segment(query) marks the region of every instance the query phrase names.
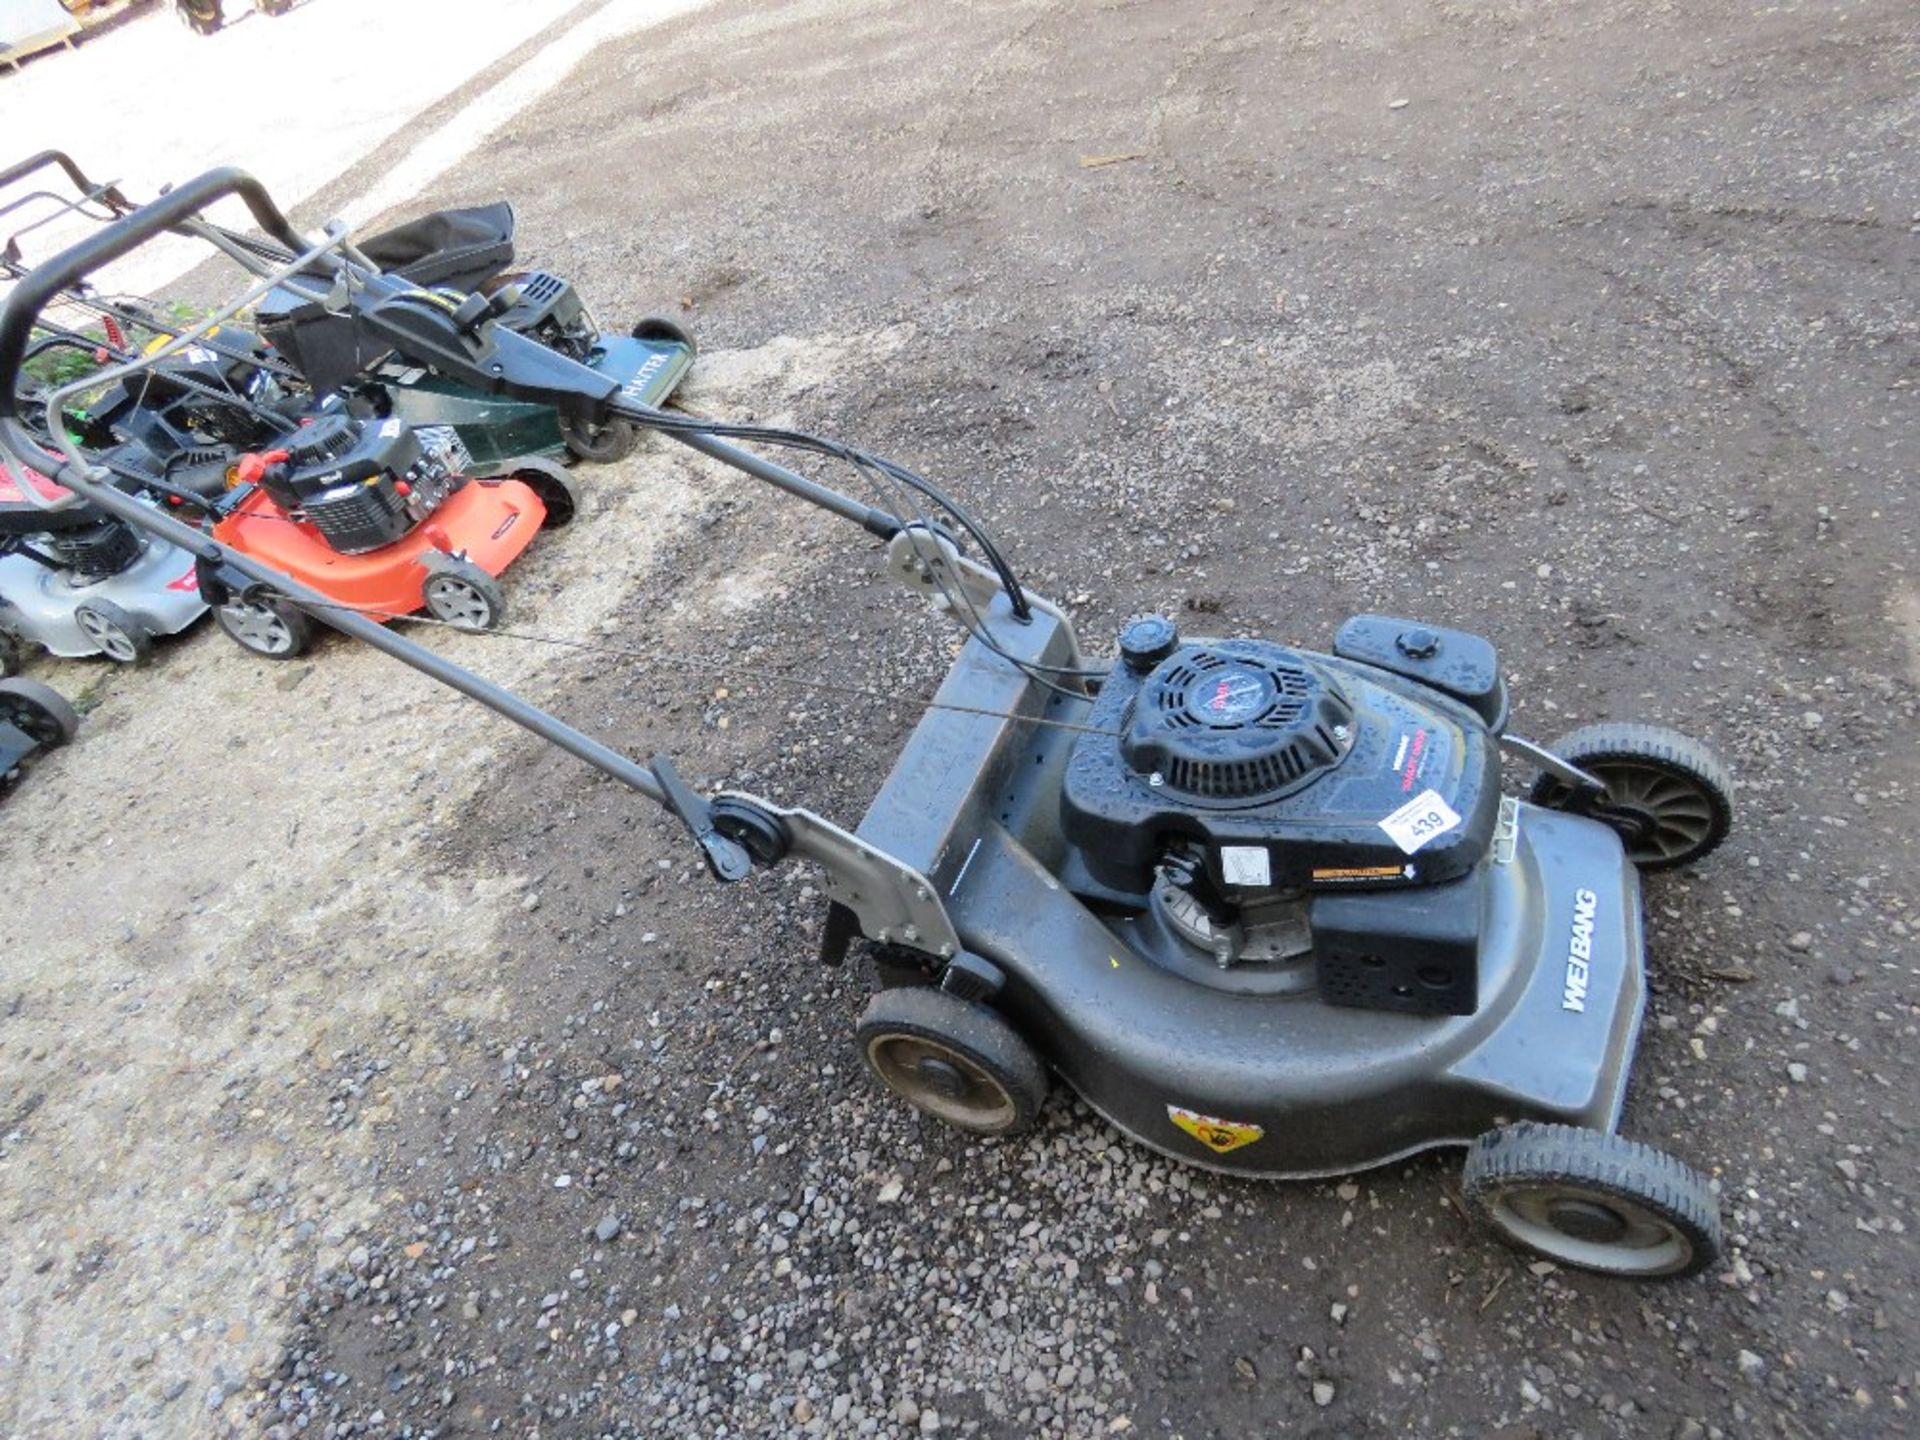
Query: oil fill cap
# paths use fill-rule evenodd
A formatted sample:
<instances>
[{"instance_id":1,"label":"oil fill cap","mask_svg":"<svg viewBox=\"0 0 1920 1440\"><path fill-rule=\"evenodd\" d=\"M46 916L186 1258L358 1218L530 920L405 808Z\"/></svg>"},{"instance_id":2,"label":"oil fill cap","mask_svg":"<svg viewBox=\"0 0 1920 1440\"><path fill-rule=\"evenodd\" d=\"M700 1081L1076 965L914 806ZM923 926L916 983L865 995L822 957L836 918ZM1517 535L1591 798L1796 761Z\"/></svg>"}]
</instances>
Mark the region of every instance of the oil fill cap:
<instances>
[{"instance_id":1,"label":"oil fill cap","mask_svg":"<svg viewBox=\"0 0 1920 1440\"><path fill-rule=\"evenodd\" d=\"M1157 615L1136 617L1125 624L1119 636L1120 656L1129 669L1138 674L1146 674L1175 652L1180 642L1178 631L1172 621Z\"/></svg>"},{"instance_id":2,"label":"oil fill cap","mask_svg":"<svg viewBox=\"0 0 1920 1440\"><path fill-rule=\"evenodd\" d=\"M1424 627L1416 627L1402 631L1395 639L1396 648L1409 659L1429 659L1440 649L1441 637L1432 630Z\"/></svg>"}]
</instances>

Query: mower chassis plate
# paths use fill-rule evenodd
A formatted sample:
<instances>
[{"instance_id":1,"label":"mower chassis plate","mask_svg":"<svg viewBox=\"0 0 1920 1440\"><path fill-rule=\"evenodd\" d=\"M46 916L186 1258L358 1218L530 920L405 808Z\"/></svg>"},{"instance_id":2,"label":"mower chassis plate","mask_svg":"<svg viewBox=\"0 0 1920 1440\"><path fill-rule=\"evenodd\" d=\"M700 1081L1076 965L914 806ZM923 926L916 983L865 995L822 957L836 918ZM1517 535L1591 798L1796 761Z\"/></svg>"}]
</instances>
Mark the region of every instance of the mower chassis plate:
<instances>
[{"instance_id":1,"label":"mower chassis plate","mask_svg":"<svg viewBox=\"0 0 1920 1440\"><path fill-rule=\"evenodd\" d=\"M1418 1016L1324 1005L1315 994L1243 996L1200 985L1155 965L1126 942L1124 922L1105 923L1056 877L1065 848L1058 826L1059 778L1077 732L988 715L929 710L858 830L861 837L932 880L967 950L993 960L1009 977L996 1005L1087 1103L1136 1140L1175 1158L1233 1173L1301 1178L1351 1172L1436 1146L1463 1144L1502 1123L1531 1118L1611 1131L1617 1124L1644 1003L1644 957L1638 880L1612 830L1584 818L1523 806L1510 860L1489 859L1488 909L1482 929L1480 1006L1472 1016ZM1087 706L1052 696L971 639L939 692L942 701L1017 715L1078 722ZM1045 616L1016 624L999 601L991 620L1000 645L1029 659L1058 664L1071 643L1064 624ZM1205 1144L1178 1116L1225 1121L1242 1137L1226 1148ZM1584 948L1583 971L1568 963Z\"/></svg>"}]
</instances>

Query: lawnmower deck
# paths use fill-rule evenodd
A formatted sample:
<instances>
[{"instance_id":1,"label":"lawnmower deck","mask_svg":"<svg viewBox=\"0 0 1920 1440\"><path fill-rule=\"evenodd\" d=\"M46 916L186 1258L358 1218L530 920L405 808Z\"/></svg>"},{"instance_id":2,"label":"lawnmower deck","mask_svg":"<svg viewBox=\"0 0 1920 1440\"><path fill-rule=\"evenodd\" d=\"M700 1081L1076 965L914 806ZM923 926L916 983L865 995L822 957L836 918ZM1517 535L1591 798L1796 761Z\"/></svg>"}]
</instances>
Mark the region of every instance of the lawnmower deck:
<instances>
[{"instance_id":1,"label":"lawnmower deck","mask_svg":"<svg viewBox=\"0 0 1920 1440\"><path fill-rule=\"evenodd\" d=\"M288 520L260 490L251 495L215 525L214 537L314 586L334 600L380 618L414 613L424 605L423 587L431 564L439 554L457 552L490 574L498 575L530 544L545 518L545 506L531 489L517 480L474 480L460 487L426 520L397 542L362 554L341 554L305 525Z\"/></svg>"},{"instance_id":2,"label":"lawnmower deck","mask_svg":"<svg viewBox=\"0 0 1920 1440\"><path fill-rule=\"evenodd\" d=\"M75 614L82 605L108 603L140 622L151 635L169 635L185 630L209 609L199 592L193 555L163 540L149 536L142 541L142 552L126 570L96 581L78 584L66 573L50 569L23 555L0 555L0 614L11 610L7 626L46 648L55 657L76 658L98 654L100 647L81 627Z\"/></svg>"},{"instance_id":3,"label":"lawnmower deck","mask_svg":"<svg viewBox=\"0 0 1920 1440\"><path fill-rule=\"evenodd\" d=\"M568 453L559 418L553 407L480 392L416 367L393 363L386 370L394 414L412 426L452 425L468 449L476 474L507 467L524 457L561 458ZM667 400L692 366L693 348L672 340L607 336L588 358L592 369L621 383L623 396L636 403L657 407Z\"/></svg>"},{"instance_id":4,"label":"lawnmower deck","mask_svg":"<svg viewBox=\"0 0 1920 1440\"><path fill-rule=\"evenodd\" d=\"M1003 968L1009 980L997 1003L1087 1103L1136 1140L1184 1161L1257 1176L1305 1178L1376 1166L1428 1147L1466 1143L1501 1124L1530 1118L1609 1131L1616 1127L1645 997L1638 877L1613 833L1591 822L1522 804L1508 810L1518 823L1488 861L1487 912L1482 923L1479 1006L1471 1016L1417 1016L1327 1005L1314 993L1250 995L1195 982L1151 962L1127 938L1139 920L1104 921L1057 877L1064 849L1054 799L1076 731L936 707L919 724L858 830L861 838L922 871L935 883L966 948ZM975 640L969 640L940 691L941 702L1079 724L1090 706L1051 695ZM1042 614L1022 626L996 601L993 632L1008 651L1045 664L1065 664L1068 650L1061 623ZM1568 967L1573 948L1589 949L1577 984Z\"/></svg>"}]
</instances>

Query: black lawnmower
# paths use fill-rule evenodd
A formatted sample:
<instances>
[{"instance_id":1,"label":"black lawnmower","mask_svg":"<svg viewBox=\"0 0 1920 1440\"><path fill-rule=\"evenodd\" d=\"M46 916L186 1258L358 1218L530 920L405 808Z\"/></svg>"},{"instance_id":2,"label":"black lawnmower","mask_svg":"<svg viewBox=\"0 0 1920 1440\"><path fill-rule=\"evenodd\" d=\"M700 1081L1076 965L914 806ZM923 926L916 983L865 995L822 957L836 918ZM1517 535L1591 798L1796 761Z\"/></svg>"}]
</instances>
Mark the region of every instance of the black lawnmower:
<instances>
[{"instance_id":1,"label":"black lawnmower","mask_svg":"<svg viewBox=\"0 0 1920 1440\"><path fill-rule=\"evenodd\" d=\"M204 206L237 194L294 262L260 269L260 286L299 284L412 362L476 390L552 405L591 424L618 418L663 434L853 522L883 542L893 576L952 615L968 638L857 830L750 794L697 795L664 756L641 765L438 655L132 501L71 455L54 477L96 504L195 551L209 604L234 596L296 606L487 706L673 812L721 883L793 859L825 871L827 960L864 936L880 983L855 1029L861 1054L879 1080L923 1112L975 1135L1012 1136L1033 1122L1056 1079L1139 1143L1185 1162L1239 1175L1293 1178L1338 1175L1447 1145L1465 1148L1464 1192L1475 1214L1506 1240L1566 1265L1636 1279L1691 1275L1715 1262L1722 1241L1713 1185L1679 1160L1617 1134L1647 993L1640 870L1687 865L1714 850L1731 824L1726 772L1694 741L1646 726L1603 726L1547 750L1509 732L1507 687L1491 643L1445 626L1371 614L1348 621L1323 653L1257 640L1181 636L1168 620L1143 616L1120 630L1114 660L1088 656L1061 609L1026 589L980 522L907 467L805 432L697 420L634 403L605 377L501 323L506 303L481 295L459 304L359 263L336 226L317 244L295 234L255 180L231 169L199 177L35 273L0 315L0 406L6 403L39 299L169 228L196 232ZM847 463L873 490L868 504L737 446L735 440L789 448ZM1510 762L1537 776L1526 800L1502 791Z\"/></svg>"}]
</instances>

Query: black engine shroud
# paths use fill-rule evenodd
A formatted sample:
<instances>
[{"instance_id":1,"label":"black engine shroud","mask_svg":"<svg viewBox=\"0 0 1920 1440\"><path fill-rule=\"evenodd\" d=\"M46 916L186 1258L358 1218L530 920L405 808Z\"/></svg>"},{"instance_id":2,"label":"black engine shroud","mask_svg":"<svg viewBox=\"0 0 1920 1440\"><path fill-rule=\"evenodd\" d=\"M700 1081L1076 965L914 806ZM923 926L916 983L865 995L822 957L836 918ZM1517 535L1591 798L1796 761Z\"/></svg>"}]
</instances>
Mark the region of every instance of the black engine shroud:
<instances>
[{"instance_id":1,"label":"black engine shroud","mask_svg":"<svg viewBox=\"0 0 1920 1440\"><path fill-rule=\"evenodd\" d=\"M1494 739L1478 716L1432 688L1380 668L1250 640L1188 642L1144 675L1123 663L1106 680L1086 723L1102 733L1081 736L1068 763L1061 796L1062 826L1090 878L1118 899L1142 900L1152 884L1152 870L1173 839L1198 840L1206 849L1208 875L1226 894L1246 884L1267 890L1435 885L1464 876L1486 851L1497 820L1499 761ZM1457 824L1407 854L1380 822L1430 792L1459 818Z\"/></svg>"}]
</instances>

